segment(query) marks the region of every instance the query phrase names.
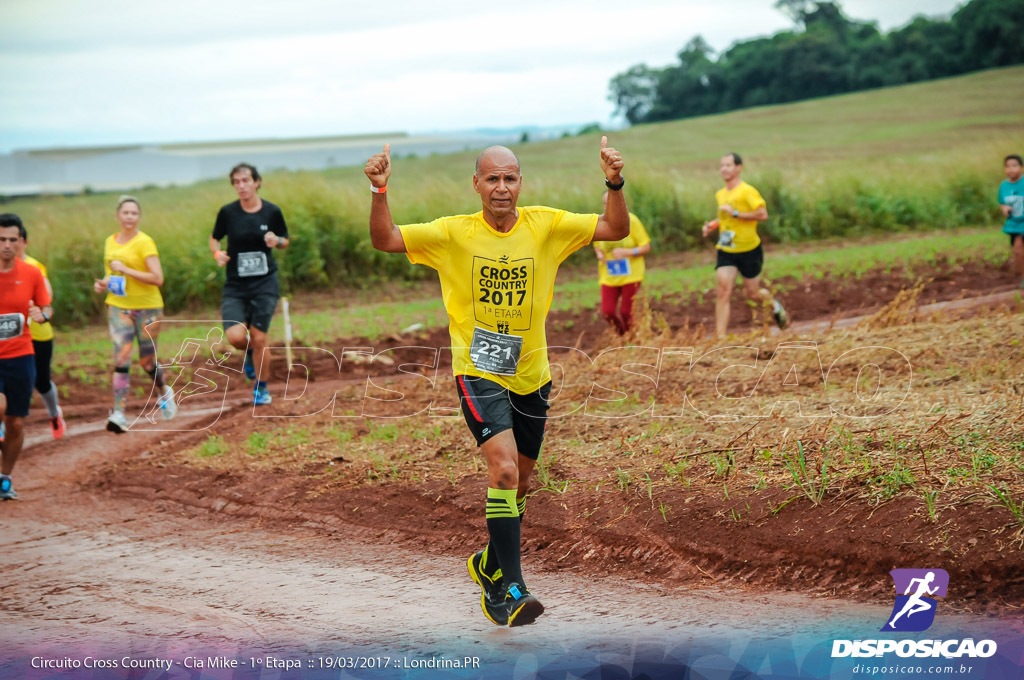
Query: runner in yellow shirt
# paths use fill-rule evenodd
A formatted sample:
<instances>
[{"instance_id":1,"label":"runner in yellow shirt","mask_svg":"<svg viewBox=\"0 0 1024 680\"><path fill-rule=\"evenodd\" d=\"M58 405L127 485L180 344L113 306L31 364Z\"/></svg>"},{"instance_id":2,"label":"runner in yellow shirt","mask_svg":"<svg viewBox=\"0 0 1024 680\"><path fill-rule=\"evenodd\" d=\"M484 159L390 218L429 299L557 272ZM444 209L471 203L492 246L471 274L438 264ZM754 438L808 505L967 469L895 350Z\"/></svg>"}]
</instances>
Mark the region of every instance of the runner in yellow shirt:
<instances>
[{"instance_id":1,"label":"runner in yellow shirt","mask_svg":"<svg viewBox=\"0 0 1024 680\"><path fill-rule=\"evenodd\" d=\"M114 390L114 406L107 423L107 430L121 435L129 429L125 411L130 384L131 350L137 339L139 362L155 383L161 415L164 419L173 418L177 410L173 389L165 383L162 369L157 361L156 345L163 313L163 300L159 289L164 279L157 249L152 238L137 228L142 215L137 198L125 195L119 198L116 215L121 227L119 232L108 237L104 246L104 279L94 280L95 293L107 292L108 326L114 346L114 372L112 382Z\"/></svg>"},{"instance_id":2,"label":"runner in yellow shirt","mask_svg":"<svg viewBox=\"0 0 1024 680\"><path fill-rule=\"evenodd\" d=\"M471 578L481 587L481 606L486 617L497 625L519 626L533 622L545 609L524 585L520 557L521 523L530 477L541 449L551 383L545 328L557 267L573 252L595 240L616 241L628 236L629 217L622 191L622 156L602 138L599 159L611 194L604 215L581 215L545 207L516 207L524 183L517 157L506 147L489 147L478 157L472 183L483 204L480 213L439 218L431 223L395 226L385 193L391 172L390 146L368 159L364 170L371 183L370 233L374 247L385 252L406 253L410 261L437 269L449 319L454 373L464 415L486 461L489 485L486 502L486 519L490 540L486 549L471 556L467 562Z\"/></svg>"},{"instance_id":3,"label":"runner in yellow shirt","mask_svg":"<svg viewBox=\"0 0 1024 680\"><path fill-rule=\"evenodd\" d=\"M766 203L757 190L740 179L742 160L739 154L729 153L720 160L720 174L727 185L716 193L718 217L703 224L703 236L708 236L714 229L719 229L716 270L717 277L716 332L719 338L726 337L730 313L730 300L737 275L743 277L743 288L748 297L771 305L773 316L780 329L788 325L788 317L782 305L767 289L762 287L759 278L763 265L763 251L757 231L757 223L768 218Z\"/></svg>"},{"instance_id":4,"label":"runner in yellow shirt","mask_svg":"<svg viewBox=\"0 0 1024 680\"><path fill-rule=\"evenodd\" d=\"M601 290L602 315L623 336L632 326L632 311L634 296L639 289L645 274L645 263L644 258L651 250L651 241L640 219L630 212L630 234L620 241L612 242L595 241L593 245L599 264L599 282ZM603 196L604 205L607 205L608 191Z\"/></svg>"}]
</instances>

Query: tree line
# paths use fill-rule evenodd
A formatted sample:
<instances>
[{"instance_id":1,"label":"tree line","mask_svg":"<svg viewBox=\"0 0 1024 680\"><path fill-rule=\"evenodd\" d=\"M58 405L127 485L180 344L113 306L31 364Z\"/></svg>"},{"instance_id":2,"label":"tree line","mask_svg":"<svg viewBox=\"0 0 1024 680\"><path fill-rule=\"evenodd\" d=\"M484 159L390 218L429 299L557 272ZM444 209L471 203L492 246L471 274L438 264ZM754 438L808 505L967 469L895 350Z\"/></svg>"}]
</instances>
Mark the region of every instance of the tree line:
<instances>
[{"instance_id":1,"label":"tree line","mask_svg":"<svg viewBox=\"0 0 1024 680\"><path fill-rule=\"evenodd\" d=\"M700 35L693 37L678 54L679 63L658 69L639 64L615 76L610 83L610 98L631 125L721 112L746 107L773 104L950 76L986 68L1024 63L1024 3L1019 0L972 0L947 19L918 16L904 27L884 35L873 22L862 22L846 17L837 1L779 0L775 6L793 20L795 28L766 37L739 42L718 55Z\"/></svg>"}]
</instances>

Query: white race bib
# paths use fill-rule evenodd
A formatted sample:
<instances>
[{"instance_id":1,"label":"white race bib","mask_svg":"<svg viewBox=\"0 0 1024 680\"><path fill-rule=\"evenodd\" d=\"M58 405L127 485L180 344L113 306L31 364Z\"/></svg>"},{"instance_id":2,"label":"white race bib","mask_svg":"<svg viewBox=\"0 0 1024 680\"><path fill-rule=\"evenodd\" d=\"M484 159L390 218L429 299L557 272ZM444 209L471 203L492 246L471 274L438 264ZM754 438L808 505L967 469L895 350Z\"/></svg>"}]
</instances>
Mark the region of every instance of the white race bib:
<instances>
[{"instance_id":1,"label":"white race bib","mask_svg":"<svg viewBox=\"0 0 1024 680\"><path fill-rule=\"evenodd\" d=\"M523 338L519 336L496 333L476 327L471 341L470 357L475 367L484 372L499 375L515 375L522 347Z\"/></svg>"},{"instance_id":2,"label":"white race bib","mask_svg":"<svg viewBox=\"0 0 1024 680\"><path fill-rule=\"evenodd\" d=\"M269 271L266 253L258 251L239 253L237 256L237 272L239 277L249 277L265 275Z\"/></svg>"},{"instance_id":3,"label":"white race bib","mask_svg":"<svg viewBox=\"0 0 1024 680\"><path fill-rule=\"evenodd\" d=\"M10 340L21 336L24 330L25 318L21 313L9 313L0 315L0 341Z\"/></svg>"},{"instance_id":4,"label":"white race bib","mask_svg":"<svg viewBox=\"0 0 1024 680\"><path fill-rule=\"evenodd\" d=\"M730 248L734 247L734 243L735 231L729 230L722 230L719 237L718 246L725 248Z\"/></svg>"}]
</instances>

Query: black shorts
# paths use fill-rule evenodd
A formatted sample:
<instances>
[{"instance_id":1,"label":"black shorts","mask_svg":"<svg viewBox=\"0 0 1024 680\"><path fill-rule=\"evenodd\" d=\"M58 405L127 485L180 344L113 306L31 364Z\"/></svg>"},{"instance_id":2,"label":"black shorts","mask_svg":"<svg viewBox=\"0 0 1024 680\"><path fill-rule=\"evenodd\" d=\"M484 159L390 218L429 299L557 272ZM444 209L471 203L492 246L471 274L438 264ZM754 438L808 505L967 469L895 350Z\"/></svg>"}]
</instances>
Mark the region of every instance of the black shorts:
<instances>
[{"instance_id":1,"label":"black shorts","mask_svg":"<svg viewBox=\"0 0 1024 680\"><path fill-rule=\"evenodd\" d=\"M462 375L455 377L464 417L479 446L502 431L512 429L519 453L534 460L538 458L544 436L551 385L550 381L534 392L524 395L513 392L495 382L479 377Z\"/></svg>"},{"instance_id":2,"label":"black shorts","mask_svg":"<svg viewBox=\"0 0 1024 680\"><path fill-rule=\"evenodd\" d=\"M1012 233L1013 234L1008 234L1009 236L1011 248L1014 246L1015 240L1020 239L1024 242L1024 234Z\"/></svg>"},{"instance_id":3,"label":"black shorts","mask_svg":"<svg viewBox=\"0 0 1024 680\"><path fill-rule=\"evenodd\" d=\"M728 266L736 267L743 278L748 279L753 279L759 276L762 270L764 257L763 249L761 243L757 247L749 251L734 253L726 252L720 249L717 252L717 256L716 269Z\"/></svg>"},{"instance_id":4,"label":"black shorts","mask_svg":"<svg viewBox=\"0 0 1024 680\"><path fill-rule=\"evenodd\" d=\"M26 417L29 413L29 407L34 387L36 371L34 355L30 354L8 359L0 359L0 392L6 396L5 416Z\"/></svg>"},{"instance_id":5,"label":"black shorts","mask_svg":"<svg viewBox=\"0 0 1024 680\"><path fill-rule=\"evenodd\" d=\"M222 312L223 326L225 330L237 324L243 324L266 333L269 328L280 294L276 272L251 282L243 282L229 281L225 284L222 302Z\"/></svg>"},{"instance_id":6,"label":"black shorts","mask_svg":"<svg viewBox=\"0 0 1024 680\"><path fill-rule=\"evenodd\" d=\"M42 341L32 340L34 351L34 361L36 372L35 385L40 394L46 394L49 390L51 386L51 369L53 346L53 339Z\"/></svg>"}]
</instances>

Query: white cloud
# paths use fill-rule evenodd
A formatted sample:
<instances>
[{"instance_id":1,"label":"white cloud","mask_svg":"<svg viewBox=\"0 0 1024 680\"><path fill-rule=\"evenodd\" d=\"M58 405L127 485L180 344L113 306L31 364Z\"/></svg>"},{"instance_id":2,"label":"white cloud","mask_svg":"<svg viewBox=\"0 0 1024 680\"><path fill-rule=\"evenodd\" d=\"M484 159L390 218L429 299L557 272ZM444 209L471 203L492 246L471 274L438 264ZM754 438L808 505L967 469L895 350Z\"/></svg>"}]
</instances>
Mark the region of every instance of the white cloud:
<instances>
[{"instance_id":1,"label":"white cloud","mask_svg":"<svg viewBox=\"0 0 1024 680\"><path fill-rule=\"evenodd\" d=\"M197 0L160 4L123 0L84 3L73 0L0 3L0 22L7 28L0 49L0 79L4 84L4 106L0 108L0 150L30 145L280 136L567 123L609 119L613 108L606 95L610 77L639 62L659 66L674 62L676 51L699 32L718 50L735 41L785 28L788 20L773 8L774 0L733 0L725 12L721 3L695 0L654 0L650 2L521 0L514 8L450 0L428 3L396 2L386 5L315 0L287 3L253 0L211 3ZM955 2L850 0L843 3L849 16L881 16L883 28L906 21L915 11L950 11Z\"/></svg>"}]
</instances>

